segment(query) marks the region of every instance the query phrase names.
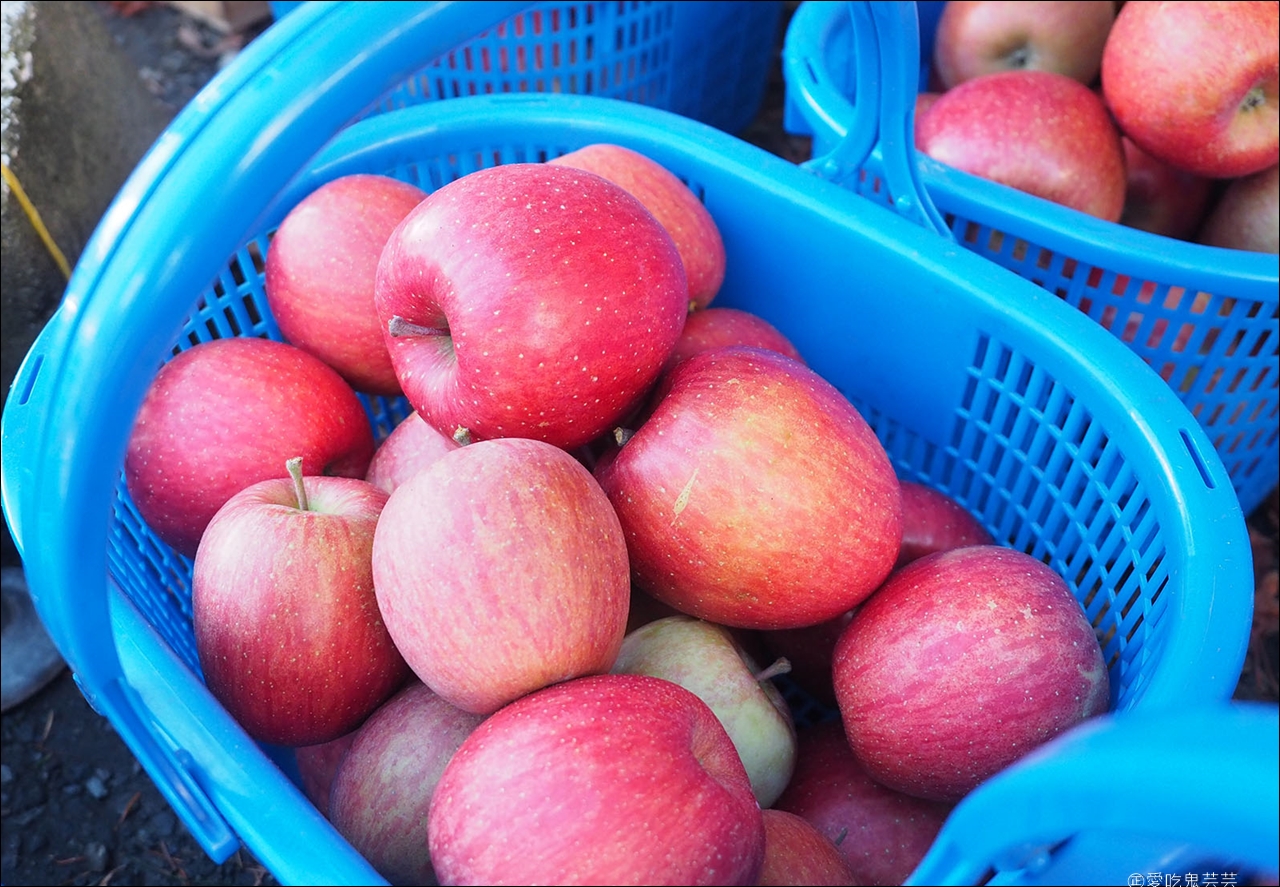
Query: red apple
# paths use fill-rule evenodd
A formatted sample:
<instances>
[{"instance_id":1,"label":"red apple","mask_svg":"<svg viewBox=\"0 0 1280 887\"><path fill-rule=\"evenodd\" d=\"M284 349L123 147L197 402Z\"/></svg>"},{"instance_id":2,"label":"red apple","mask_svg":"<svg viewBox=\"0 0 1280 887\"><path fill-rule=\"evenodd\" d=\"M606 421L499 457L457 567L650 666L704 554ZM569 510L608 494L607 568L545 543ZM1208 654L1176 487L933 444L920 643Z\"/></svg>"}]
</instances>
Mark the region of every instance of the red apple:
<instances>
[{"instance_id":1,"label":"red apple","mask_svg":"<svg viewBox=\"0 0 1280 887\"><path fill-rule=\"evenodd\" d=\"M941 96L943 92L927 91L923 91L918 93L914 104L915 116L917 120L926 113Z\"/></svg>"},{"instance_id":2,"label":"red apple","mask_svg":"<svg viewBox=\"0 0 1280 887\"><path fill-rule=\"evenodd\" d=\"M1275 2L1187 1L1174 3L1127 2L1117 16L1104 51L1101 70L1103 93L1120 129L1146 151L1177 168L1208 178L1231 178L1258 172L1280 162L1280 7Z\"/></svg>"},{"instance_id":3,"label":"red apple","mask_svg":"<svg viewBox=\"0 0 1280 887\"><path fill-rule=\"evenodd\" d=\"M1212 246L1275 254L1280 252L1280 166L1273 166L1263 171L1231 181L1207 217L1198 236L1199 242Z\"/></svg>"},{"instance_id":4,"label":"red apple","mask_svg":"<svg viewBox=\"0 0 1280 887\"><path fill-rule=\"evenodd\" d=\"M795 814L775 809L762 809L765 832L765 850L764 863L758 883L762 887L800 887L804 885L837 887L860 884L835 844L807 821Z\"/></svg>"},{"instance_id":5,"label":"red apple","mask_svg":"<svg viewBox=\"0 0 1280 887\"><path fill-rule=\"evenodd\" d=\"M901 483L904 523L903 541L896 566L900 567L927 554L977 544L992 544L993 538L972 514L949 495L920 483L906 481Z\"/></svg>"},{"instance_id":6,"label":"red apple","mask_svg":"<svg viewBox=\"0 0 1280 887\"><path fill-rule=\"evenodd\" d=\"M343 756L350 747L357 732L353 730L336 739L318 744L299 747L295 751L295 759L299 774L300 786L307 797L323 816L328 817L330 793L334 776Z\"/></svg>"},{"instance_id":7,"label":"red apple","mask_svg":"<svg viewBox=\"0 0 1280 887\"><path fill-rule=\"evenodd\" d=\"M504 885L551 884L754 885L764 860L763 818L733 743L711 710L691 692L666 680L640 675L603 675L572 680L529 694L489 717L463 743L438 782L428 824L431 856L442 883Z\"/></svg>"},{"instance_id":8,"label":"red apple","mask_svg":"<svg viewBox=\"0 0 1280 887\"><path fill-rule=\"evenodd\" d=\"M921 799L890 789L873 780L854 756L839 720L830 720L799 728L797 736L797 766L790 784L773 808L802 817L836 845L859 885L901 885L927 852L952 809L951 804Z\"/></svg>"},{"instance_id":9,"label":"red apple","mask_svg":"<svg viewBox=\"0 0 1280 887\"><path fill-rule=\"evenodd\" d=\"M1144 231L1186 241L1194 236L1203 219L1213 193L1213 180L1182 171L1144 151L1128 137L1122 137L1126 166L1126 197L1120 223Z\"/></svg>"},{"instance_id":10,"label":"red apple","mask_svg":"<svg viewBox=\"0 0 1280 887\"><path fill-rule=\"evenodd\" d=\"M1125 168L1120 136L1100 97L1076 80L1052 72L1024 70L988 74L965 82L945 92L917 122L915 133L917 148L937 160L964 171L1110 221L1119 220L1125 196Z\"/></svg>"},{"instance_id":11,"label":"red apple","mask_svg":"<svg viewBox=\"0 0 1280 887\"><path fill-rule=\"evenodd\" d=\"M731 737L747 772L760 807L770 806L783 791L793 771L795 756L795 728L788 705L770 678L790 670L784 659L763 670L741 645L729 628L683 615L673 615L645 625L626 635L612 670L614 674L644 674L669 680L695 693L710 707Z\"/></svg>"},{"instance_id":12,"label":"red apple","mask_svg":"<svg viewBox=\"0 0 1280 887\"><path fill-rule=\"evenodd\" d=\"M1104 46L1116 15L1113 0L1021 0L1015 3L1004 0L953 0L944 5L935 34L933 60L941 81L947 89L976 77L1005 70L1043 70L1065 75L1086 85L1091 84L1099 72Z\"/></svg>"},{"instance_id":13,"label":"red apple","mask_svg":"<svg viewBox=\"0 0 1280 887\"><path fill-rule=\"evenodd\" d=\"M429 811L434 792L447 763L484 718L453 706L415 680L378 708L356 732L350 749L334 777L331 798L331 819L336 829L377 871L394 884L437 884L431 864L427 830Z\"/></svg>"},{"instance_id":14,"label":"red apple","mask_svg":"<svg viewBox=\"0 0 1280 887\"><path fill-rule=\"evenodd\" d=\"M362 479L302 476L301 460L289 460L290 477L273 478L254 484L231 498L212 519L196 553L192 578L193 633L198 657L208 688L251 737L262 742L290 746L316 745L334 740L351 731L408 679L410 670L393 643L379 613L374 593L371 561L374 532L388 495Z\"/></svg>"},{"instance_id":15,"label":"red apple","mask_svg":"<svg viewBox=\"0 0 1280 887\"><path fill-rule=\"evenodd\" d=\"M378 259L393 229L427 194L413 185L382 175L352 174L325 183L298 203L285 217L271 240L266 257L264 288L266 299L284 338L332 366L357 391L398 397L401 392L373 302Z\"/></svg>"},{"instance_id":16,"label":"red apple","mask_svg":"<svg viewBox=\"0 0 1280 887\"><path fill-rule=\"evenodd\" d=\"M666 370L695 354L715 348L733 345L746 345L775 351L803 363L803 358L788 338L760 316L744 310L725 307L716 307L692 312L686 320L684 329L667 364Z\"/></svg>"},{"instance_id":17,"label":"red apple","mask_svg":"<svg viewBox=\"0 0 1280 887\"><path fill-rule=\"evenodd\" d=\"M725 276L726 262L724 247L720 232L711 214L688 186L659 163L636 151L614 144L597 143L585 146L549 161L553 164L567 166L592 172L622 187L638 199L668 231L677 247L686 273L690 310L705 309L718 292Z\"/></svg>"},{"instance_id":18,"label":"red apple","mask_svg":"<svg viewBox=\"0 0 1280 887\"><path fill-rule=\"evenodd\" d=\"M1109 702L1108 672L1092 627L1063 579L1038 559L1012 549L992 545L967 547L928 555L898 570L857 612L836 646L833 674L837 700L851 749L873 778L898 791L933 800L956 801L985 779L1061 732L1107 709Z\"/></svg>"},{"instance_id":19,"label":"red apple","mask_svg":"<svg viewBox=\"0 0 1280 887\"><path fill-rule=\"evenodd\" d=\"M126 486L141 516L160 539L188 558L194 556L207 523L229 498L255 482L281 476L286 460L300 454L308 472L363 478L375 448L369 420L355 392L331 367L295 346L255 337L209 340L180 353L162 367L145 396L128 443L125 465Z\"/></svg>"},{"instance_id":20,"label":"red apple","mask_svg":"<svg viewBox=\"0 0 1280 887\"><path fill-rule=\"evenodd\" d=\"M396 426L383 442L379 445L372 458L365 479L389 494L407 478L448 452L461 446L459 441L443 434L414 411Z\"/></svg>"},{"instance_id":21,"label":"red apple","mask_svg":"<svg viewBox=\"0 0 1280 887\"><path fill-rule=\"evenodd\" d=\"M503 437L533 438L571 450L610 430L647 393L674 346L688 312L687 285L681 259L669 234L633 195L593 173L558 165L518 163L473 172L434 192L410 213L389 239L379 264L376 300L392 359L408 400L424 418L447 435L465 428L475 440Z\"/></svg>"},{"instance_id":22,"label":"red apple","mask_svg":"<svg viewBox=\"0 0 1280 887\"><path fill-rule=\"evenodd\" d=\"M611 669L622 642L628 616L629 586L626 545L615 512L590 473L568 453L541 441L508 438L473 443L449 452L403 482L389 498L374 535L373 566L378 603L394 640L416 674L439 695L466 711L486 715L522 695L555 682Z\"/></svg>"},{"instance_id":23,"label":"red apple","mask_svg":"<svg viewBox=\"0 0 1280 887\"><path fill-rule=\"evenodd\" d=\"M622 447L599 462L595 473L622 521L636 585L682 612L730 627L771 629L817 624L852 608L882 583L897 557L902 531L899 485L885 451L866 421L840 392L802 363L768 350L736 346L695 354L665 376L653 414Z\"/></svg>"}]
</instances>

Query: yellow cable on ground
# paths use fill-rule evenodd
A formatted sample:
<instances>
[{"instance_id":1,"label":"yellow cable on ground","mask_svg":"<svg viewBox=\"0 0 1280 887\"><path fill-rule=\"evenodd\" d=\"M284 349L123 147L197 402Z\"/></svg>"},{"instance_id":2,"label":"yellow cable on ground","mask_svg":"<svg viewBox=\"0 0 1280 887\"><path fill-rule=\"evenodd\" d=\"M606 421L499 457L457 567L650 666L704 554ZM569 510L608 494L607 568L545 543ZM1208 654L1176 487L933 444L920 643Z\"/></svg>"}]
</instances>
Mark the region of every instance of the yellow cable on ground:
<instances>
[{"instance_id":1,"label":"yellow cable on ground","mask_svg":"<svg viewBox=\"0 0 1280 887\"><path fill-rule=\"evenodd\" d=\"M66 258L55 242L42 220L37 210L7 164L0 164L0 170L3 174L3 178L15 195L37 233L65 277L69 279L71 275L71 268Z\"/></svg>"}]
</instances>

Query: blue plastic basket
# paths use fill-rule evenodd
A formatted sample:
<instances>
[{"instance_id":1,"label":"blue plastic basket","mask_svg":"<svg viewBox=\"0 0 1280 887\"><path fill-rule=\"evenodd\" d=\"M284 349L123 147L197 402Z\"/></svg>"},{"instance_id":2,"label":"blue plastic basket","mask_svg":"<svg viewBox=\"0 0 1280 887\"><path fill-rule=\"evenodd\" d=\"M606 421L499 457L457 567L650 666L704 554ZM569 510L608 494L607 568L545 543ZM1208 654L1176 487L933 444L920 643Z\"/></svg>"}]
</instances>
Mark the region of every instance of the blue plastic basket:
<instances>
[{"instance_id":1,"label":"blue plastic basket","mask_svg":"<svg viewBox=\"0 0 1280 887\"><path fill-rule=\"evenodd\" d=\"M1192 244L1108 222L951 168L915 151L910 128L902 142L868 153L838 149L846 133L874 132L874 97L898 108L902 115L913 111L916 91L926 84L935 28L944 3L920 3L919 29L903 17L881 15L883 64L865 46L874 13L845 2L804 2L788 25L783 58L786 98L784 125L790 132L812 136L812 168L883 204L894 205L899 193L891 184L894 169L915 164L924 195L942 216L941 234L1054 293L1121 338L1168 382L1206 430L1227 467L1246 515L1262 502L1280 477L1280 261L1274 256Z\"/></svg>"},{"instance_id":2,"label":"blue plastic basket","mask_svg":"<svg viewBox=\"0 0 1280 887\"><path fill-rule=\"evenodd\" d=\"M993 871L989 884L1266 884L1280 872L1277 836L1280 831L1280 709L1273 704L1235 702L1146 714L1131 712L1094 719L1056 738L971 792L952 812L926 856L908 879L907 885L976 884ZM1099 780L1082 779L1081 774L1098 774Z\"/></svg>"},{"instance_id":3,"label":"blue plastic basket","mask_svg":"<svg viewBox=\"0 0 1280 887\"><path fill-rule=\"evenodd\" d=\"M542 160L607 140L638 150L679 174L705 202L725 238L728 272L717 302L758 313L789 337L811 365L847 395L875 428L902 477L944 490L977 515L997 540L1041 559L1063 575L1096 629L1110 672L1114 710L1153 711L1230 697L1240 673L1250 628L1253 579L1245 522L1224 467L1201 427L1158 375L1108 333L1046 292L843 188L719 130L662 110L600 97L527 94L462 98L377 115L347 126L357 110L439 52L488 26L471 3L309 5L292 12L239 56L168 128L117 197L83 253L62 304L21 365L0 426L4 512L24 558L34 603L90 704L108 718L210 856L221 862L243 843L284 883L381 883L377 876L297 789L291 751L254 744L207 691L201 679L191 628L190 563L161 544L137 516L121 478L131 423L159 366L178 349L215 337L279 334L263 298L263 258L271 231L304 195L337 176L359 172L391 174L430 191L472 170L505 162ZM408 410L404 402L370 399L367 407L379 438ZM484 11L509 16L511 4L493 4Z\"/></svg>"},{"instance_id":4,"label":"blue plastic basket","mask_svg":"<svg viewBox=\"0 0 1280 887\"><path fill-rule=\"evenodd\" d=\"M781 0L597 0L593 2L560 2L538 2L429 62L376 101L366 115L446 98L515 92L564 93L603 96L641 103L687 116L735 134L751 123L762 101L782 17ZM278 19L303 3L276 3L272 9Z\"/></svg>"}]
</instances>

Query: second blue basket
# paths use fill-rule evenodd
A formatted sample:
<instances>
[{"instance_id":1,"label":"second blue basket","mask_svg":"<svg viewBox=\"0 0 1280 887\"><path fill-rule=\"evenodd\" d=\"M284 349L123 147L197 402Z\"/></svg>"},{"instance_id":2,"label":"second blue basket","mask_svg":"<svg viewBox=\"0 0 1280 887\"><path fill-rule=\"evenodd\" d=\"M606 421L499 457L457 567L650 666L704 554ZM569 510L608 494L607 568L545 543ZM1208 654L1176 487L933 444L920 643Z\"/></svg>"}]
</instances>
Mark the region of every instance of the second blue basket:
<instances>
[{"instance_id":1,"label":"second blue basket","mask_svg":"<svg viewBox=\"0 0 1280 887\"><path fill-rule=\"evenodd\" d=\"M1246 515L1262 502L1280 477L1280 261L1274 256L1191 244L1104 221L944 165L916 152L909 137L864 155L841 159L855 168L841 171L848 187L889 206L899 199L885 179L892 166L917 165L919 182L944 221L943 232L968 249L1018 273L1079 309L1125 342L1169 384L1209 434L1227 469ZM907 119L931 57L933 34L943 3L920 3L919 28L876 8L883 59L868 58L870 17L858 23L860 3L802 2L789 24L783 58L786 93L785 127L793 133L812 135L813 163L821 165L847 134L874 130L875 102L882 99ZM870 4L874 7L901 7L906 4Z\"/></svg>"}]
</instances>

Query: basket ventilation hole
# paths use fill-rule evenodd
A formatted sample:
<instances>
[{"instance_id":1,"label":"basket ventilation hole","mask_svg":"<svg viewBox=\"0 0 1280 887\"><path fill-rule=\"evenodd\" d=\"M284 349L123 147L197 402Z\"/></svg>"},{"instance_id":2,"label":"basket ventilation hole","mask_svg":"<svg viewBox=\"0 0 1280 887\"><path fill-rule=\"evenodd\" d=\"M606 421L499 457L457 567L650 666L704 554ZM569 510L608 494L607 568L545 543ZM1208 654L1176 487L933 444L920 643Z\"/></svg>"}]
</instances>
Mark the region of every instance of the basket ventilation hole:
<instances>
[{"instance_id":1,"label":"basket ventilation hole","mask_svg":"<svg viewBox=\"0 0 1280 887\"><path fill-rule=\"evenodd\" d=\"M1210 474L1205 460L1186 429L1180 429L1179 433L1184 445L1196 466L1207 489L1213 490L1216 486Z\"/></svg>"},{"instance_id":2,"label":"basket ventilation hole","mask_svg":"<svg viewBox=\"0 0 1280 887\"><path fill-rule=\"evenodd\" d=\"M19 405L25 405L29 400L44 360L43 355L38 355L33 358L30 370L25 376L21 390L19 392L18 401Z\"/></svg>"}]
</instances>

